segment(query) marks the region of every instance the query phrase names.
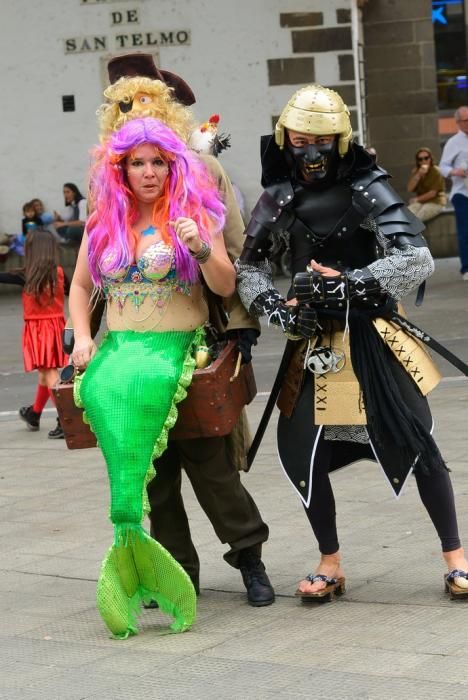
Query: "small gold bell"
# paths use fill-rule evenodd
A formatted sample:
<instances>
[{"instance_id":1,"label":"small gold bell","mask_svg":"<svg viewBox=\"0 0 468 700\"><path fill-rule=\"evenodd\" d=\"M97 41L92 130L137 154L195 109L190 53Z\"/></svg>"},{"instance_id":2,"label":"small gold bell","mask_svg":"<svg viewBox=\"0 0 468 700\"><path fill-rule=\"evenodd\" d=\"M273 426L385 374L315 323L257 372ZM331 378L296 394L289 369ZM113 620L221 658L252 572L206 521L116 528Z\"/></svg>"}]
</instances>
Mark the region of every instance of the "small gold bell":
<instances>
[{"instance_id":1,"label":"small gold bell","mask_svg":"<svg viewBox=\"0 0 468 700\"><path fill-rule=\"evenodd\" d=\"M197 369L202 369L206 367L211 363L211 359L208 346L203 345L199 345L195 351L195 360Z\"/></svg>"}]
</instances>

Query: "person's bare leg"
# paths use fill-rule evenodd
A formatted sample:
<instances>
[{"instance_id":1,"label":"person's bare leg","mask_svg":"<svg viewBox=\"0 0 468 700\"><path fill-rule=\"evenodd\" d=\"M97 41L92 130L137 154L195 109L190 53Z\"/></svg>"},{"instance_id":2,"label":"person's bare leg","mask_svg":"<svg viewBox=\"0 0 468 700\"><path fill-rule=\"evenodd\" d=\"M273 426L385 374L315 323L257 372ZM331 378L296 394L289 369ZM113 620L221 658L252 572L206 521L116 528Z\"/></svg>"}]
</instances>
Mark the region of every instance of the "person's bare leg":
<instances>
[{"instance_id":1,"label":"person's bare leg","mask_svg":"<svg viewBox=\"0 0 468 700\"><path fill-rule=\"evenodd\" d=\"M322 554L319 565L317 567L314 573L317 574L322 574L330 578L334 578L338 579L343 577L344 573L341 564L341 555L339 551L333 554ZM317 581L313 583L305 579L298 583L298 591L305 594L312 593L316 593L325 588L327 584L325 581Z\"/></svg>"},{"instance_id":2,"label":"person's bare leg","mask_svg":"<svg viewBox=\"0 0 468 700\"><path fill-rule=\"evenodd\" d=\"M58 370L54 368L48 368L43 370L45 377L45 384L50 390L57 384L59 377Z\"/></svg>"},{"instance_id":3,"label":"person's bare leg","mask_svg":"<svg viewBox=\"0 0 468 700\"><path fill-rule=\"evenodd\" d=\"M442 471L434 474L426 475L420 472L415 472L416 480L421 499L435 527L441 541L443 557L447 565L449 572L456 570L468 572L468 561L460 541L454 498L453 489L448 471ZM459 587L468 589L468 580L457 577L455 582Z\"/></svg>"}]
</instances>

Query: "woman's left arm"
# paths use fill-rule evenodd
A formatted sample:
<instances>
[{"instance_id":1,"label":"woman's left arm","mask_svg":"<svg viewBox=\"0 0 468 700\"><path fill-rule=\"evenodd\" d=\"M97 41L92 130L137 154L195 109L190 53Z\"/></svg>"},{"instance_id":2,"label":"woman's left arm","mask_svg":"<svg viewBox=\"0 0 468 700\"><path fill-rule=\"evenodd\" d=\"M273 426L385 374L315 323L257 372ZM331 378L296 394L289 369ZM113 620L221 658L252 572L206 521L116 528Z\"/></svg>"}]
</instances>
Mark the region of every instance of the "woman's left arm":
<instances>
[{"instance_id":1,"label":"woman's left arm","mask_svg":"<svg viewBox=\"0 0 468 700\"><path fill-rule=\"evenodd\" d=\"M227 254L222 235L214 236L209 246L210 252L206 249L207 244L203 242L199 235L198 226L194 220L184 217L179 217L176 221L171 223L179 238L187 247L196 260L198 255L200 269L207 284L213 293L223 297L229 297L234 293L236 282L236 272Z\"/></svg>"},{"instance_id":2,"label":"woman's left arm","mask_svg":"<svg viewBox=\"0 0 468 700\"><path fill-rule=\"evenodd\" d=\"M72 357L75 367L84 369L96 352L96 347L91 336L90 321L91 312L90 301L93 290L93 283L90 275L88 263L88 238L85 232L80 248L70 289L69 300L69 309L74 330L75 339Z\"/></svg>"}]
</instances>

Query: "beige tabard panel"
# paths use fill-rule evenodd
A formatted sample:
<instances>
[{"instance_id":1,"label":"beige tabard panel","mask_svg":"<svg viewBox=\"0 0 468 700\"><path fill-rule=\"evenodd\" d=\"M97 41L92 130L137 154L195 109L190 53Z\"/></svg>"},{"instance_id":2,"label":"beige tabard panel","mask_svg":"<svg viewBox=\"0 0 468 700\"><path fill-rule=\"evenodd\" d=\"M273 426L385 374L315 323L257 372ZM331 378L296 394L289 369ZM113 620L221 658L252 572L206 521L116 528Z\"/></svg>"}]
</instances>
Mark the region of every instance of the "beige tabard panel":
<instances>
[{"instance_id":1,"label":"beige tabard panel","mask_svg":"<svg viewBox=\"0 0 468 700\"><path fill-rule=\"evenodd\" d=\"M363 398L358 381L353 371L350 355L349 338L348 334L343 338L343 330L339 330L323 336L322 345L345 353L345 366L338 372L315 376L314 407L315 425L365 425L367 421ZM415 383L423 397L437 386L441 379L441 374L422 343L408 334L396 325L382 318L376 318L373 322L380 336Z\"/></svg>"},{"instance_id":2,"label":"beige tabard panel","mask_svg":"<svg viewBox=\"0 0 468 700\"><path fill-rule=\"evenodd\" d=\"M373 319L374 325L382 338L406 371L416 384L422 395L426 396L431 391L437 386L441 379L441 374L427 351L422 343L408 334L396 324L381 318Z\"/></svg>"},{"instance_id":3,"label":"beige tabard panel","mask_svg":"<svg viewBox=\"0 0 468 700\"><path fill-rule=\"evenodd\" d=\"M344 352L345 356L345 365L338 373L329 373L322 375L315 375L314 406L315 425L365 425L367 421L362 395L358 381L353 370L350 358L349 335L345 335L342 329L331 334L324 335L320 345Z\"/></svg>"}]
</instances>

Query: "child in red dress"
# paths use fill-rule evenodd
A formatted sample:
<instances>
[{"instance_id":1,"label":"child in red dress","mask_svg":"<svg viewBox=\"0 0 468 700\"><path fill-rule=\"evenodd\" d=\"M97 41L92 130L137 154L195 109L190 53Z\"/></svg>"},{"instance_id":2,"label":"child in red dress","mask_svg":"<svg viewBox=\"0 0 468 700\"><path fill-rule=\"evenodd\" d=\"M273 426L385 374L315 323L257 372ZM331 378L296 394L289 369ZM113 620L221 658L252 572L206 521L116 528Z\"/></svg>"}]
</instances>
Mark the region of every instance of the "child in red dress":
<instances>
[{"instance_id":1,"label":"child in red dress","mask_svg":"<svg viewBox=\"0 0 468 700\"><path fill-rule=\"evenodd\" d=\"M11 272L0 273L0 282L23 285L22 299L24 323L22 340L24 367L26 372L38 370L38 384L34 404L19 409L20 418L25 421L31 431L39 431L41 414L49 398L54 399L51 390L58 380L58 369L67 363L67 357L62 350L62 333L65 325L64 308L64 295L68 294L69 284L62 268L58 265L59 255L57 243L53 235L45 230L37 229L27 237L25 245L25 267ZM57 418L57 427L49 432L48 437L54 439L64 437L62 428Z\"/></svg>"}]
</instances>

